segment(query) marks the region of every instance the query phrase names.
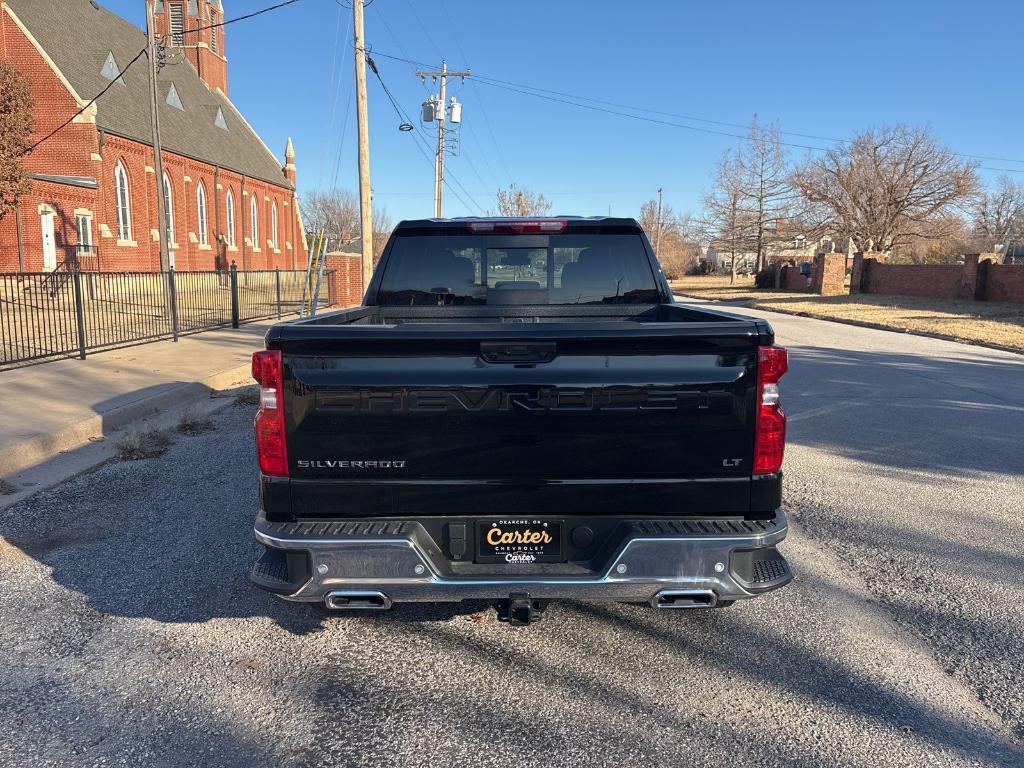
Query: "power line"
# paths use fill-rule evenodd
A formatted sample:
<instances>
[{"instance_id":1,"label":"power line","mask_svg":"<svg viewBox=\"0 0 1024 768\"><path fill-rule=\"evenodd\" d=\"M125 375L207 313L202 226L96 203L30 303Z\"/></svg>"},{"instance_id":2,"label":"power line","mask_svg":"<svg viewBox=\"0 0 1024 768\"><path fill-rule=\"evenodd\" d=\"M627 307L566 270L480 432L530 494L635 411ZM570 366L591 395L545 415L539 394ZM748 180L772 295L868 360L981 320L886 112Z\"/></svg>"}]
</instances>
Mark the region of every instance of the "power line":
<instances>
[{"instance_id":1,"label":"power line","mask_svg":"<svg viewBox=\"0 0 1024 768\"><path fill-rule=\"evenodd\" d=\"M465 132L469 138L471 137L480 151L483 162L490 175L494 180L494 188L500 188L503 184L494 170L488 158L488 154L483 148L482 143L476 135L471 122L465 122L461 130ZM484 188L488 188L488 184L484 184Z\"/></svg>"},{"instance_id":2,"label":"power line","mask_svg":"<svg viewBox=\"0 0 1024 768\"><path fill-rule=\"evenodd\" d=\"M346 100L346 109L343 124L342 134L336 155L331 184L331 189L336 189L344 147L346 142L347 132L353 99L355 82L354 84L354 78L349 84Z\"/></svg>"},{"instance_id":3,"label":"power line","mask_svg":"<svg viewBox=\"0 0 1024 768\"><path fill-rule=\"evenodd\" d=\"M70 124L92 106L95 102L109 91L128 70L146 54L147 48L143 48L118 74L109 84L64 122L45 136L37 141L25 151L25 156L31 153L39 146L50 139Z\"/></svg>"},{"instance_id":4,"label":"power line","mask_svg":"<svg viewBox=\"0 0 1024 768\"><path fill-rule=\"evenodd\" d=\"M413 125L411 118L400 105L390 90L384 82L377 66L372 57L366 54L367 63L371 70L377 78L389 101L402 122L409 125ZM453 175L449 173L452 182L458 185L470 200L468 203L451 184L447 178L441 179L452 194L468 209L474 208L483 213L483 209L478 205L469 193ZM410 133L416 142L416 146L427 162L432 165L429 155L429 144L418 131L405 131Z\"/></svg>"},{"instance_id":5,"label":"power line","mask_svg":"<svg viewBox=\"0 0 1024 768\"><path fill-rule=\"evenodd\" d=\"M25 151L25 155L30 154L42 144L52 138L90 108L116 84L118 83L126 72L146 54L148 46L141 49L106 87L93 97L68 119L48 134L37 141ZM186 31L193 32L225 26L256 17L265 13L299 2L301 0L285 0L284 2L228 20Z\"/></svg>"},{"instance_id":6,"label":"power line","mask_svg":"<svg viewBox=\"0 0 1024 768\"><path fill-rule=\"evenodd\" d=\"M496 138L485 106L485 102L474 82L471 78L470 85L476 97L485 126L491 138L494 149L510 183L512 179L502 153L499 143ZM438 0L453 36L456 46L464 61L468 61L465 51L462 47L451 15L444 0Z\"/></svg>"},{"instance_id":7,"label":"power line","mask_svg":"<svg viewBox=\"0 0 1024 768\"><path fill-rule=\"evenodd\" d=\"M749 140L750 136L694 126L593 106L599 104L651 114L727 127L746 128L740 124L657 110L587 97L491 77L474 73L475 79L486 85L574 106L668 126L744 140ZM780 130L780 134L815 140L847 144L852 140L819 135ZM975 160L1024 163L1022 159L954 152L954 156ZM813 151L827 151L827 148L782 141L781 145ZM394 56L377 51L375 55L419 66L425 63L411 59ZM978 170L1024 173L1024 169L1000 168L980 166Z\"/></svg>"},{"instance_id":8,"label":"power line","mask_svg":"<svg viewBox=\"0 0 1024 768\"><path fill-rule=\"evenodd\" d=\"M331 67L331 77L328 91L332 96L327 129L327 140L324 145L320 167L320 174L318 178L318 187L322 186L324 170L326 166L327 154L329 149L338 102L340 95L340 87L341 83L338 72L338 51L342 48L338 45L341 32L342 4L338 2L338 8Z\"/></svg>"},{"instance_id":9,"label":"power line","mask_svg":"<svg viewBox=\"0 0 1024 768\"><path fill-rule=\"evenodd\" d=\"M729 137L748 141L749 136L675 122L658 118L644 116L571 100L501 84L489 78L480 77L480 81L486 85L511 91L530 96L594 111L615 115L641 121L698 132ZM793 148L807 149L813 151L823 151L827 148L781 141L781 145Z\"/></svg>"},{"instance_id":10,"label":"power line","mask_svg":"<svg viewBox=\"0 0 1024 768\"><path fill-rule=\"evenodd\" d=\"M240 16L225 21L185 30L185 33L196 32L216 28L221 28L242 21L250 19L275 10L300 2L300 0L284 0L283 2Z\"/></svg>"}]
</instances>

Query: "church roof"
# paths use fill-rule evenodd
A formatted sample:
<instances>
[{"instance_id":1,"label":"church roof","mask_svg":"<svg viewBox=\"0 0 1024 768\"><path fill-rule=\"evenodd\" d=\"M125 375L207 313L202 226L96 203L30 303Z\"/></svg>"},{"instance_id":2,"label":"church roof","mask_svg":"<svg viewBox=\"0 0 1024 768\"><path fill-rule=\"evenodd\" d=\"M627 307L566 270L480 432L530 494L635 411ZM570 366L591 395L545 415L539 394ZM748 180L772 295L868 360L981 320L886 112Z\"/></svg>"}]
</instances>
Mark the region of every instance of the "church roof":
<instances>
[{"instance_id":1,"label":"church roof","mask_svg":"<svg viewBox=\"0 0 1024 768\"><path fill-rule=\"evenodd\" d=\"M8 5L81 98L87 101L111 84L110 58L115 63L120 79L97 103L96 128L151 145L148 63L144 55L128 69L128 65L146 45L146 35L132 24L89 0L6 0ZM225 95L207 86L189 61L172 57L173 64L166 65L158 75L161 134L163 149L284 187L291 187L282 171L282 165ZM172 85L184 109L177 109L165 99ZM216 124L222 120L226 130Z\"/></svg>"}]
</instances>

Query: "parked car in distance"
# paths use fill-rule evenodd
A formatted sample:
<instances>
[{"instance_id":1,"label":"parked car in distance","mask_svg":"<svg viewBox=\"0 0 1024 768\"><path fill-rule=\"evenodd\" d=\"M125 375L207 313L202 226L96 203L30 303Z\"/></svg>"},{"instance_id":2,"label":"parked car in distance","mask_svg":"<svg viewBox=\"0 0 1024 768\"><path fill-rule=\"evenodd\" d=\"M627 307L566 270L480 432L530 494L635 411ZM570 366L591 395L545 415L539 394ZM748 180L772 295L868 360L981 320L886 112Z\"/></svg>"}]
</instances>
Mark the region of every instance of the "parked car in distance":
<instances>
[{"instance_id":1,"label":"parked car in distance","mask_svg":"<svg viewBox=\"0 0 1024 768\"><path fill-rule=\"evenodd\" d=\"M262 391L255 427L261 502L254 534L266 550L251 571L254 583L289 600L316 603L335 610L386 609L399 602L486 600L496 604L501 619L522 625L536 619L549 600L567 598L645 603L659 609L722 607L779 588L791 580L790 566L776 547L788 531L781 499L785 422L778 387L789 361L766 321L676 303L644 233L634 219L599 218L407 220L394 229L360 306L275 325L266 334L266 350L253 355L253 374Z\"/></svg>"}]
</instances>

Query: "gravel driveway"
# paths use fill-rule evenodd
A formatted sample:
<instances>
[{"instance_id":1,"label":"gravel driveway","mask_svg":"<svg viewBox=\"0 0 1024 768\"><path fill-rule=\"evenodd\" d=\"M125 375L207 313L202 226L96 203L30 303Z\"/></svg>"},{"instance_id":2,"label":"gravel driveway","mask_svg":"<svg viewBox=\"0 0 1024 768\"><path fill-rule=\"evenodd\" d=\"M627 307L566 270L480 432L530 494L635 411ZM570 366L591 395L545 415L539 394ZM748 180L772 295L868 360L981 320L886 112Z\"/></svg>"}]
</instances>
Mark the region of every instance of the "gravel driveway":
<instances>
[{"instance_id":1,"label":"gravel driveway","mask_svg":"<svg viewBox=\"0 0 1024 768\"><path fill-rule=\"evenodd\" d=\"M783 398L791 418L786 497L795 530L783 547L799 576L789 588L726 610L666 612L628 606L556 603L540 624L514 631L478 607L399 607L385 614L328 616L276 600L248 586L246 570L258 552L250 532L256 505L250 407L234 406L217 416L213 433L181 438L158 460L110 464L0 514L0 765L67 766L509 766L527 764L567 766L1024 766L1024 555L1024 358L950 343L778 315L766 315L793 356Z\"/></svg>"}]
</instances>

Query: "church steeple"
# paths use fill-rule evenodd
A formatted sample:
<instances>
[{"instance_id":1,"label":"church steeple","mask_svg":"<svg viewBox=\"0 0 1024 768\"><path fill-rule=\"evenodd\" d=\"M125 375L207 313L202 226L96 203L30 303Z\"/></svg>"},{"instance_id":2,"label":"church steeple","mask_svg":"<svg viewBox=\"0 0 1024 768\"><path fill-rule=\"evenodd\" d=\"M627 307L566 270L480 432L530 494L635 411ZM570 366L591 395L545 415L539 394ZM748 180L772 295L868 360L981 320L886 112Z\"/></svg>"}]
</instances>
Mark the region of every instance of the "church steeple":
<instances>
[{"instance_id":1,"label":"church steeple","mask_svg":"<svg viewBox=\"0 0 1024 768\"><path fill-rule=\"evenodd\" d=\"M225 35L223 6L221 0L150 0L154 5L156 31L166 46L180 49L197 70L202 80L211 88L227 94L227 65Z\"/></svg>"},{"instance_id":2,"label":"church steeple","mask_svg":"<svg viewBox=\"0 0 1024 768\"><path fill-rule=\"evenodd\" d=\"M294 146L291 137L289 137L286 144L285 157L286 163L283 169L285 176L294 187L296 185L297 175L295 160L295 155Z\"/></svg>"}]
</instances>

